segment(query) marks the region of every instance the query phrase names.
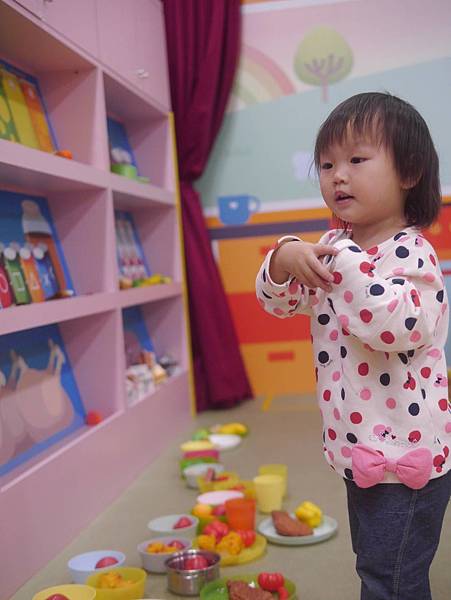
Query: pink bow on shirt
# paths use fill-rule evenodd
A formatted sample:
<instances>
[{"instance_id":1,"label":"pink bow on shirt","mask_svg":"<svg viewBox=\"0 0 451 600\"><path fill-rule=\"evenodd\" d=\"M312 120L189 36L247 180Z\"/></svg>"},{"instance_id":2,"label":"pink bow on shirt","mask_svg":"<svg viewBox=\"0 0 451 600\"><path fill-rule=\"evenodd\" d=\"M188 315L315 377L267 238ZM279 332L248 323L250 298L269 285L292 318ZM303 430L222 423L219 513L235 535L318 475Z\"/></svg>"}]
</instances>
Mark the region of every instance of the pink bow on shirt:
<instances>
[{"instance_id":1,"label":"pink bow on shirt","mask_svg":"<svg viewBox=\"0 0 451 600\"><path fill-rule=\"evenodd\" d=\"M400 482L413 489L421 489L429 481L433 465L432 454L430 450L425 448L416 449L408 452L396 460L385 457L375 450L362 444L357 444L352 449L352 464L353 478L356 484L362 488L367 488L382 482L384 478L385 471L391 472L396 474Z\"/></svg>"}]
</instances>

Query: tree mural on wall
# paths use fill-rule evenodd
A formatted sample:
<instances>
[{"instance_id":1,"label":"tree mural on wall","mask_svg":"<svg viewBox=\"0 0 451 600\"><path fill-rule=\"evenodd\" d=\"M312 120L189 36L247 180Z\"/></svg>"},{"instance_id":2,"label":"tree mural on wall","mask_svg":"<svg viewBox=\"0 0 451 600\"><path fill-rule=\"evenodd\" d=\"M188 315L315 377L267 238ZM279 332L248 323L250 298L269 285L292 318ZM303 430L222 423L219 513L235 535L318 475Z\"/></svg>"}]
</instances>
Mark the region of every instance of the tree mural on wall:
<instances>
[{"instance_id":1,"label":"tree mural on wall","mask_svg":"<svg viewBox=\"0 0 451 600\"><path fill-rule=\"evenodd\" d=\"M306 34L299 45L294 60L294 70L301 81L322 87L322 100L327 103L329 85L345 78L351 71L353 64L353 54L351 48L340 34L331 28L321 26L315 28Z\"/></svg>"}]
</instances>

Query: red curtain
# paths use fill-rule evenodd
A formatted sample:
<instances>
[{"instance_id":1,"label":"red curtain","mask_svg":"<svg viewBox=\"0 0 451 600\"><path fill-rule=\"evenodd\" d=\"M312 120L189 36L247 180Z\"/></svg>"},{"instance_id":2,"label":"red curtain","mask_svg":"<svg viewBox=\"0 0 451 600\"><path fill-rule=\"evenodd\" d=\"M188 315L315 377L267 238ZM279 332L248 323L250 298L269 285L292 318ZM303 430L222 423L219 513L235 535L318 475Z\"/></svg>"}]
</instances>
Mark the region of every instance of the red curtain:
<instances>
[{"instance_id":1,"label":"red curtain","mask_svg":"<svg viewBox=\"0 0 451 600\"><path fill-rule=\"evenodd\" d=\"M183 228L186 258L197 409L227 408L253 396L239 350L238 342L229 308L212 250L203 215L199 194L192 184L203 172L215 139L220 128L236 71L240 49L240 29L241 21L239 0L164 0L168 57L172 104L175 118L180 178Z\"/></svg>"}]
</instances>

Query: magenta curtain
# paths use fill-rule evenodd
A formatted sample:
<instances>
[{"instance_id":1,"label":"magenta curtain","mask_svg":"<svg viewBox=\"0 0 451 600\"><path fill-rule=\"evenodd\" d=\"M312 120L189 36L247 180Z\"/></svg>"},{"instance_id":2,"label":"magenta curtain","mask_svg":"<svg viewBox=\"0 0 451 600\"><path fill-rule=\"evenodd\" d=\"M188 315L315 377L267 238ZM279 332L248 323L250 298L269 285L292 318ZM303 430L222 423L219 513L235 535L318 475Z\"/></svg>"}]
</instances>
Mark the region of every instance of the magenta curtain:
<instances>
[{"instance_id":1,"label":"magenta curtain","mask_svg":"<svg viewBox=\"0 0 451 600\"><path fill-rule=\"evenodd\" d=\"M239 350L238 341L219 273L212 252L199 195L192 184L203 172L215 139L220 128L236 71L240 49L240 0L164 0L168 56L172 103L176 126L185 250L186 257L197 410L232 407L239 402L253 396Z\"/></svg>"}]
</instances>

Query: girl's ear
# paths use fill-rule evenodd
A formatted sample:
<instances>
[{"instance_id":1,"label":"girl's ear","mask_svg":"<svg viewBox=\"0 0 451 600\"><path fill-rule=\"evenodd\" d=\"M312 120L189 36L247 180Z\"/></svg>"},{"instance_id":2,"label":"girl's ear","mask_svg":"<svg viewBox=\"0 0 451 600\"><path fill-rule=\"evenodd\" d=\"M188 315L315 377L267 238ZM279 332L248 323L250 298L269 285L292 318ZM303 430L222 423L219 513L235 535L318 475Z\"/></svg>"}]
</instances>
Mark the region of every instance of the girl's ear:
<instances>
[{"instance_id":1,"label":"girl's ear","mask_svg":"<svg viewBox=\"0 0 451 600\"><path fill-rule=\"evenodd\" d=\"M407 175L401 179L401 188L406 191L411 189L415 187L418 183L423 175L423 169L421 166L417 166L418 162L416 155L411 155L406 166L405 173L406 171Z\"/></svg>"}]
</instances>

